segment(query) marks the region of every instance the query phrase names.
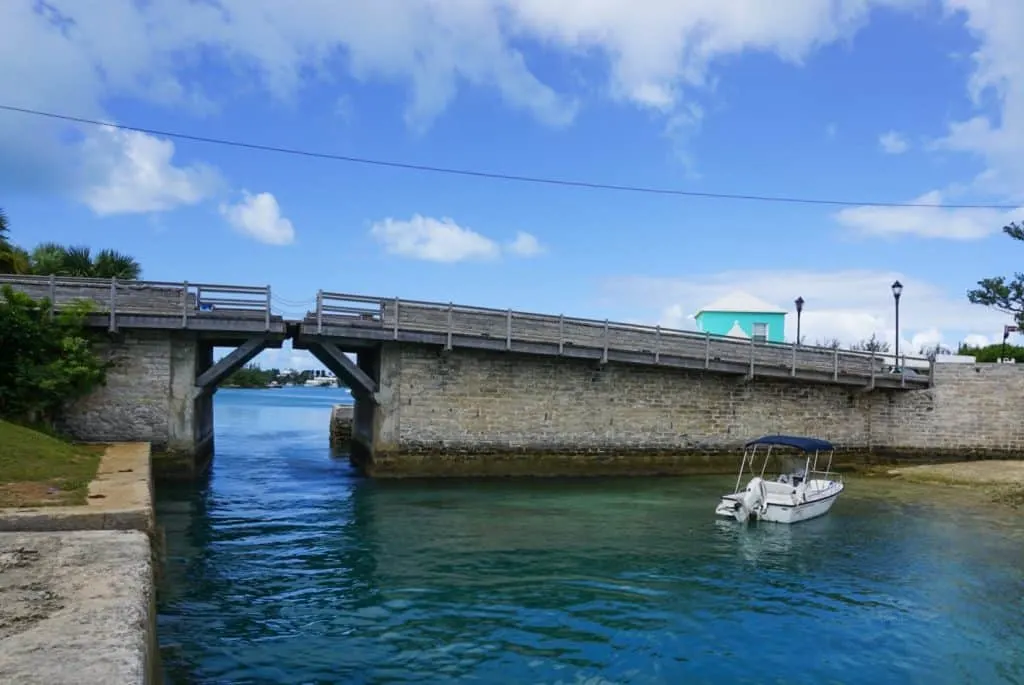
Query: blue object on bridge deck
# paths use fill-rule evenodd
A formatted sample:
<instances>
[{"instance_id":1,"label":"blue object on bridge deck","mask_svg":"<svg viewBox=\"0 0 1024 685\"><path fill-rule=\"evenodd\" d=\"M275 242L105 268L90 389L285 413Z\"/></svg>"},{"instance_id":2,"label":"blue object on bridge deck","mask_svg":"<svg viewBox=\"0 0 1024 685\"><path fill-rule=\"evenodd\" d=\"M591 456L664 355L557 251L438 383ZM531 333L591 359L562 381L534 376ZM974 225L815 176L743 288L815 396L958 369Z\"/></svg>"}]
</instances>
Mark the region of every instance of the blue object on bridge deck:
<instances>
[{"instance_id":1,"label":"blue object on bridge deck","mask_svg":"<svg viewBox=\"0 0 1024 685\"><path fill-rule=\"evenodd\" d=\"M792 447L807 452L833 450L834 446L828 441L816 438L785 435L766 435L746 443L745 447L757 445L771 445Z\"/></svg>"},{"instance_id":2,"label":"blue object on bridge deck","mask_svg":"<svg viewBox=\"0 0 1024 685\"><path fill-rule=\"evenodd\" d=\"M198 307L199 311L214 311L214 305L211 304L199 303Z\"/></svg>"}]
</instances>

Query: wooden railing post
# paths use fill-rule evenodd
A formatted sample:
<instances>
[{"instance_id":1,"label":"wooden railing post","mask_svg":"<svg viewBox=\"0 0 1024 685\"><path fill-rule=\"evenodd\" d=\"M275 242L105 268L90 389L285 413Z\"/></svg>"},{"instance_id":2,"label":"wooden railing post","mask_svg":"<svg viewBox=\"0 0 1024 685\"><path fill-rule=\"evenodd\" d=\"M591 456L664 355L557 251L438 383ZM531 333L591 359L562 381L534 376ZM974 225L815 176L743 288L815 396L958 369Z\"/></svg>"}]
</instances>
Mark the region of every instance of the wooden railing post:
<instances>
[{"instance_id":1,"label":"wooden railing post","mask_svg":"<svg viewBox=\"0 0 1024 685\"><path fill-rule=\"evenodd\" d=\"M710 331L705 331L705 345L704 368L709 370L710 362Z\"/></svg>"},{"instance_id":2,"label":"wooden railing post","mask_svg":"<svg viewBox=\"0 0 1024 685\"><path fill-rule=\"evenodd\" d=\"M753 336L751 336L750 341L749 377L751 379L753 379L755 370L755 344Z\"/></svg>"},{"instance_id":3,"label":"wooden railing post","mask_svg":"<svg viewBox=\"0 0 1024 685\"><path fill-rule=\"evenodd\" d=\"M833 348L833 380L838 382L839 368L839 351L838 347Z\"/></svg>"},{"instance_id":4,"label":"wooden railing post","mask_svg":"<svg viewBox=\"0 0 1024 685\"><path fill-rule=\"evenodd\" d=\"M117 281L116 277L112 277L110 282L109 315L109 324L108 329L111 333L117 331L116 320Z\"/></svg>"},{"instance_id":5,"label":"wooden railing post","mask_svg":"<svg viewBox=\"0 0 1024 685\"><path fill-rule=\"evenodd\" d=\"M656 333L655 340L655 346L654 359L656 365L660 363L661 331L660 324L656 326L655 333Z\"/></svg>"},{"instance_id":6,"label":"wooden railing post","mask_svg":"<svg viewBox=\"0 0 1024 685\"><path fill-rule=\"evenodd\" d=\"M272 302L271 285L267 284L266 289L265 312L265 330L269 332L271 328L271 316Z\"/></svg>"},{"instance_id":7,"label":"wooden railing post","mask_svg":"<svg viewBox=\"0 0 1024 685\"><path fill-rule=\"evenodd\" d=\"M905 372L906 364L906 358L905 354L901 355L901 360L897 360L900 362L900 383L901 387L905 387L906 376Z\"/></svg>"},{"instance_id":8,"label":"wooden railing post","mask_svg":"<svg viewBox=\"0 0 1024 685\"><path fill-rule=\"evenodd\" d=\"M875 350L872 348L870 356L870 385L869 387L873 389L875 386L875 372L876 366L875 361Z\"/></svg>"},{"instance_id":9,"label":"wooden railing post","mask_svg":"<svg viewBox=\"0 0 1024 685\"><path fill-rule=\"evenodd\" d=\"M321 335L323 328L323 291L321 288L317 294L316 308L317 328L317 333Z\"/></svg>"},{"instance_id":10,"label":"wooden railing post","mask_svg":"<svg viewBox=\"0 0 1024 685\"><path fill-rule=\"evenodd\" d=\"M188 323L189 305L189 286L188 281L184 281L182 285L182 317L181 328L187 328Z\"/></svg>"},{"instance_id":11,"label":"wooden railing post","mask_svg":"<svg viewBox=\"0 0 1024 685\"><path fill-rule=\"evenodd\" d=\"M609 320L605 318L604 324L603 345L603 349L601 361L602 364L606 364L608 360L609 334Z\"/></svg>"},{"instance_id":12,"label":"wooden railing post","mask_svg":"<svg viewBox=\"0 0 1024 685\"><path fill-rule=\"evenodd\" d=\"M398 341L399 331L400 301L399 296L394 298L394 309L393 332L393 339Z\"/></svg>"},{"instance_id":13,"label":"wooden railing post","mask_svg":"<svg viewBox=\"0 0 1024 685\"><path fill-rule=\"evenodd\" d=\"M558 353L560 357L563 354L564 350L564 314L560 314L559 317L558 342Z\"/></svg>"},{"instance_id":14,"label":"wooden railing post","mask_svg":"<svg viewBox=\"0 0 1024 685\"><path fill-rule=\"evenodd\" d=\"M935 356L929 357L929 387L934 387L935 381L935 376L936 360Z\"/></svg>"},{"instance_id":15,"label":"wooden railing post","mask_svg":"<svg viewBox=\"0 0 1024 685\"><path fill-rule=\"evenodd\" d=\"M453 303L449 302L447 313L447 333L445 350L449 351L452 350L453 322Z\"/></svg>"},{"instance_id":16,"label":"wooden railing post","mask_svg":"<svg viewBox=\"0 0 1024 685\"><path fill-rule=\"evenodd\" d=\"M509 307L506 314L506 350L511 350L512 332L512 311Z\"/></svg>"},{"instance_id":17,"label":"wooden railing post","mask_svg":"<svg viewBox=\"0 0 1024 685\"><path fill-rule=\"evenodd\" d=\"M797 356L797 344L798 343L794 342L792 348L791 376L796 376Z\"/></svg>"}]
</instances>

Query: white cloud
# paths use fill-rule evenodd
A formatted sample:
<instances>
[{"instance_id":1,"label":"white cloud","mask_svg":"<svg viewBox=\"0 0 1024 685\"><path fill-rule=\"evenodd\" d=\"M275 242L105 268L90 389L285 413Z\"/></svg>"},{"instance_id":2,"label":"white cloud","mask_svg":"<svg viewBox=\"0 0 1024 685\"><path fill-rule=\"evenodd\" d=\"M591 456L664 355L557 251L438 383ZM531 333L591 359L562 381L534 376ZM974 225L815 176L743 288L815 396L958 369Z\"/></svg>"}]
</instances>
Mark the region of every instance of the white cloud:
<instances>
[{"instance_id":1,"label":"white cloud","mask_svg":"<svg viewBox=\"0 0 1024 685\"><path fill-rule=\"evenodd\" d=\"M888 154L892 154L896 155L904 153L909 150L910 144L903 135L895 131L889 131L879 137L879 143L883 151Z\"/></svg>"},{"instance_id":2,"label":"white cloud","mask_svg":"<svg viewBox=\"0 0 1024 685\"><path fill-rule=\"evenodd\" d=\"M977 191L1006 197L1015 202L1024 202L1024 42L1019 38L1024 23L1024 3L998 0L944 0L945 7L965 20L967 29L977 41L977 47L972 56L975 67L968 84L968 91L980 113L964 121L954 122L945 138L934 142L933 148L967 153L983 160L987 168L974 179L973 188Z\"/></svg>"},{"instance_id":3,"label":"white cloud","mask_svg":"<svg viewBox=\"0 0 1024 685\"><path fill-rule=\"evenodd\" d=\"M217 108L212 98L219 86L204 82L192 56L221 61L237 79L248 79L276 98L292 101L309 79L335 84L343 74L361 80L384 80L407 86L410 94L405 116L411 127L423 128L444 110L464 85L492 89L508 104L552 125L567 125L579 110L578 96L546 84L520 47L528 43L584 63L596 56L604 68L602 91L609 96L663 113L670 127L678 127L678 118L694 122L693 92L709 85L716 60L749 51L768 52L797 65L819 46L849 37L864 25L873 9L884 6L919 6L923 0L833 0L829 2L737 0L648 0L639 3L626 0L393 0L284 3L279 0L221 0L213 2L106 0L102 12L77 0L10 0L0 4L0 89L22 104L91 115L100 114L105 97L128 97L204 113Z\"/></svg>"},{"instance_id":4,"label":"white cloud","mask_svg":"<svg viewBox=\"0 0 1024 685\"><path fill-rule=\"evenodd\" d=\"M415 259L445 263L495 259L501 254L501 248L495 241L467 228L461 227L450 218L437 219L417 214L407 221L387 218L374 224L371 229L371 234L390 254Z\"/></svg>"},{"instance_id":5,"label":"white cloud","mask_svg":"<svg viewBox=\"0 0 1024 685\"><path fill-rule=\"evenodd\" d=\"M243 190L243 198L237 204L220 204L220 213L234 229L260 242L271 245L287 245L294 241L295 232L291 221L283 216L276 198L269 191L253 195Z\"/></svg>"},{"instance_id":6,"label":"white cloud","mask_svg":"<svg viewBox=\"0 0 1024 685\"><path fill-rule=\"evenodd\" d=\"M998 232L1009 222L1024 218L1024 208L1008 211L989 209L948 209L937 207L898 207L863 206L843 209L834 216L841 225L865 235L883 236L911 235L920 237L959 240L973 240L983 238ZM939 191L932 191L912 200L916 204L942 204L945 196Z\"/></svg>"},{"instance_id":7,"label":"white cloud","mask_svg":"<svg viewBox=\"0 0 1024 685\"><path fill-rule=\"evenodd\" d=\"M221 182L219 174L212 168L201 163L179 168L173 164L175 149L173 142L142 133L123 131L110 127L92 131L80 147L83 163L83 186L80 192L81 200L98 215L162 212L184 205L193 205L209 197L219 189Z\"/></svg>"},{"instance_id":8,"label":"white cloud","mask_svg":"<svg viewBox=\"0 0 1024 685\"><path fill-rule=\"evenodd\" d=\"M1000 334L1007 317L993 310L969 303L964 294L948 292L938 286L901 273L865 270L848 270L836 272L774 271L737 271L690 279L631 277L610 279L606 283L608 295L621 305L635 311L641 302L648 322L675 328L694 329L694 322L689 317L701 307L737 289L743 290L790 311L786 318L786 338L793 341L796 335L795 297L802 296L805 300L800 333L809 343L836 338L848 345L875 335L891 343L895 341L894 303L890 284L899 279L904 286L900 305L901 351L916 354L922 346L940 343L955 349L959 342L972 336L971 341Z\"/></svg>"},{"instance_id":9,"label":"white cloud","mask_svg":"<svg viewBox=\"0 0 1024 685\"><path fill-rule=\"evenodd\" d=\"M496 241L469 228L461 226L449 217L438 219L417 214L407 220L388 218L374 223L370 231L371 236L382 245L387 253L407 258L444 263L493 260L498 258L505 252L521 257L530 257L542 254L545 250L536 237L523 231L517 233L515 239L503 247Z\"/></svg>"},{"instance_id":10,"label":"white cloud","mask_svg":"<svg viewBox=\"0 0 1024 685\"><path fill-rule=\"evenodd\" d=\"M523 257L528 257L537 256L544 253L545 249L540 243L536 237L527 232L519 231L513 241L507 246L507 250L512 254Z\"/></svg>"}]
</instances>

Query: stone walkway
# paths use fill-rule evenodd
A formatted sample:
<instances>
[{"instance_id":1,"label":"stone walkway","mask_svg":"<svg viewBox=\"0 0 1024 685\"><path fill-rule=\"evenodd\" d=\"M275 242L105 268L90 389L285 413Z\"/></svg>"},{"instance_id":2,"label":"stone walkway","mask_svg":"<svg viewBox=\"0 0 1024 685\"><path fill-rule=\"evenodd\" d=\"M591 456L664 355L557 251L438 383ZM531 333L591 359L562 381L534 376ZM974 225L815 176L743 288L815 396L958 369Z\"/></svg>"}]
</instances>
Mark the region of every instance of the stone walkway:
<instances>
[{"instance_id":1,"label":"stone walkway","mask_svg":"<svg viewBox=\"0 0 1024 685\"><path fill-rule=\"evenodd\" d=\"M151 682L157 661L155 627L153 560L149 536L154 526L149 444L128 443L109 446L102 459L96 479L90 484L88 504L80 506L0 509L0 682L27 685L88 684L133 685Z\"/></svg>"}]
</instances>

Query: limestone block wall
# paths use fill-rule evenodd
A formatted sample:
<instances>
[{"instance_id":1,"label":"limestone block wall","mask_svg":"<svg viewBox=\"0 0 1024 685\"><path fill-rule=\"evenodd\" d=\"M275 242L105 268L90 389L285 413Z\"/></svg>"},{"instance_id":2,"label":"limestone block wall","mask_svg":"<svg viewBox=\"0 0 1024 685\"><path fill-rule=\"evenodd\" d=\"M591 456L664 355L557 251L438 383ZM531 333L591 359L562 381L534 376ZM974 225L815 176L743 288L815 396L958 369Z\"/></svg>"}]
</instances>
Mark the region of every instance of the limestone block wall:
<instances>
[{"instance_id":1,"label":"limestone block wall","mask_svg":"<svg viewBox=\"0 0 1024 685\"><path fill-rule=\"evenodd\" d=\"M894 400L881 405L877 423L887 427L887 434L880 437L880 444L897 452L919 451L956 456L1018 456L1024 453L1024 365L976 364L936 364L935 387L892 396Z\"/></svg>"},{"instance_id":2,"label":"limestone block wall","mask_svg":"<svg viewBox=\"0 0 1024 685\"><path fill-rule=\"evenodd\" d=\"M208 396L198 397L194 391L195 371L210 357L208 346L201 346L190 334L161 331L132 331L117 335L99 345L100 353L114 364L108 372L106 385L70 405L65 411L61 428L77 440L97 442L149 441L156 451L170 450L192 453L212 436L212 404Z\"/></svg>"},{"instance_id":3,"label":"limestone block wall","mask_svg":"<svg viewBox=\"0 0 1024 685\"><path fill-rule=\"evenodd\" d=\"M829 439L847 453L916 458L1013 457L1024 452L1024 367L989 365L937 365L936 387L927 390L863 392L856 388L759 380L744 384L731 377L672 369L608 364L485 351L457 350L446 353L434 348L386 344L381 354L381 405L375 440L375 461L397 471L436 458L491 456L492 461L511 455L608 455L612 457L735 453L747 439L770 433L808 434Z\"/></svg>"},{"instance_id":4,"label":"limestone block wall","mask_svg":"<svg viewBox=\"0 0 1024 685\"><path fill-rule=\"evenodd\" d=\"M741 385L732 377L659 368L610 364L492 352L458 350L446 354L431 348L387 345L384 350L382 386L388 389L378 450L407 453L480 453L525 451L551 453L611 452L625 454L665 451L719 451L735 449L746 440L765 433L784 432L817 435L858 450L872 444L873 421L885 414L886 395L827 385L806 385L761 381Z\"/></svg>"},{"instance_id":5,"label":"limestone block wall","mask_svg":"<svg viewBox=\"0 0 1024 685\"><path fill-rule=\"evenodd\" d=\"M132 332L99 346L101 354L115 365L107 372L107 383L88 396L77 401L65 410L62 428L78 440L102 442L115 441L151 441L155 447L167 446L170 430L168 418L171 377L172 338L166 333Z\"/></svg>"}]
</instances>

